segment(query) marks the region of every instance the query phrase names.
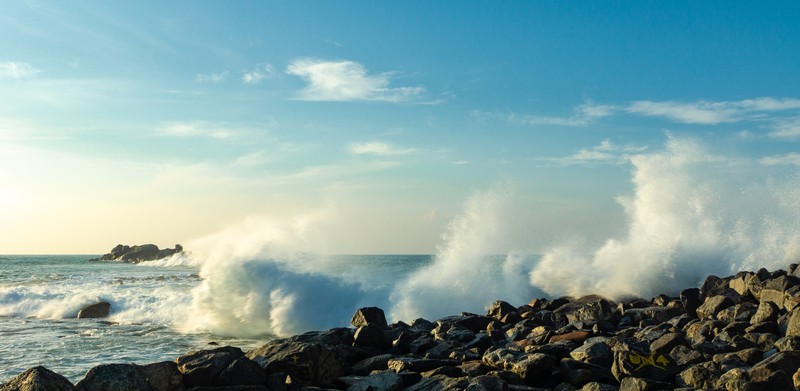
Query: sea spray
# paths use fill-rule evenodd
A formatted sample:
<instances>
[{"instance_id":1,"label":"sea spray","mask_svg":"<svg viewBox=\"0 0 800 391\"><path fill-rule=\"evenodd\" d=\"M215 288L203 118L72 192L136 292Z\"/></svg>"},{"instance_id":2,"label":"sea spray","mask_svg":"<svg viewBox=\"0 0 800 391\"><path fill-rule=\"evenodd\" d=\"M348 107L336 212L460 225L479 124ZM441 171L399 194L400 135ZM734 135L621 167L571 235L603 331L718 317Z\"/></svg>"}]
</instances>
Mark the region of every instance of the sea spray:
<instances>
[{"instance_id":1,"label":"sea spray","mask_svg":"<svg viewBox=\"0 0 800 391\"><path fill-rule=\"evenodd\" d=\"M330 272L327 258L311 251L320 237L314 229L324 217L317 215L298 218L293 221L284 221L265 218L250 218L242 225L197 241L192 244L192 256L198 260L202 282L192 293L194 297L191 314L183 326L188 330L210 331L215 334L242 337L254 337L272 335L282 336L346 325L355 308L365 305L386 305L384 292L346 279L341 275Z\"/></svg>"},{"instance_id":2,"label":"sea spray","mask_svg":"<svg viewBox=\"0 0 800 391\"><path fill-rule=\"evenodd\" d=\"M763 267L780 268L797 259L800 227L799 188L795 174L780 167L767 166L757 160L716 154L695 139L670 137L664 151L632 157L634 192L632 196L618 198L628 217L627 235L622 238L610 238L599 248L581 247L574 241L552 247L530 274L531 284L540 288L550 295L578 295L598 293L615 298L632 295L646 297L659 293L675 293L682 288L699 285L707 274L727 275L740 270Z\"/></svg>"},{"instance_id":3,"label":"sea spray","mask_svg":"<svg viewBox=\"0 0 800 391\"><path fill-rule=\"evenodd\" d=\"M512 302L527 302L538 291L528 284L526 276L531 262L524 252L514 251L524 248L524 243L509 243L508 238L513 237L511 229L515 226L512 204L514 197L514 187L507 183L483 192L474 193L464 204L462 212L451 224L432 264L415 272L395 287L391 297L393 304L391 314L394 319L412 320L417 317L433 319L462 310L481 312L494 300L504 300Z\"/></svg>"}]
</instances>

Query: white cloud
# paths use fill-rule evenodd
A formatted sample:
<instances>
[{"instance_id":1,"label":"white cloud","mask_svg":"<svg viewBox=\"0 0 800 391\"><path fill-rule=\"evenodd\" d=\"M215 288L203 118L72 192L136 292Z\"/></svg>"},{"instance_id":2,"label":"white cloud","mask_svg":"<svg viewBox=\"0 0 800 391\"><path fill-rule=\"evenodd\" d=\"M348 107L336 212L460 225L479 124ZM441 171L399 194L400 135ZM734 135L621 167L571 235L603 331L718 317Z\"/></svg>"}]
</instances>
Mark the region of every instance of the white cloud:
<instances>
[{"instance_id":1,"label":"white cloud","mask_svg":"<svg viewBox=\"0 0 800 391\"><path fill-rule=\"evenodd\" d=\"M572 126L577 127L590 125L600 118L611 116L619 110L618 106L608 105L599 105L591 103L587 103L582 105L574 107L572 115L564 117L520 114L511 112L509 113L485 112L476 110L471 113L472 117L482 120L490 119L494 120L499 119L515 124L527 126L545 125L566 126Z\"/></svg>"},{"instance_id":2,"label":"white cloud","mask_svg":"<svg viewBox=\"0 0 800 391\"><path fill-rule=\"evenodd\" d=\"M374 101L397 102L409 101L419 96L426 90L422 87L390 87L390 73L370 75L365 67L359 63L351 61L327 61L315 59L303 59L292 62L287 68L286 73L304 78L308 85L298 95L298 99L312 101Z\"/></svg>"},{"instance_id":3,"label":"white cloud","mask_svg":"<svg viewBox=\"0 0 800 391\"><path fill-rule=\"evenodd\" d=\"M174 122L163 124L157 128L157 132L164 135L176 137L208 137L218 139L223 139L228 138L234 135L234 131L225 125L210 123L202 121L191 121L187 122Z\"/></svg>"},{"instance_id":4,"label":"white cloud","mask_svg":"<svg viewBox=\"0 0 800 391\"><path fill-rule=\"evenodd\" d=\"M5 62L0 62L0 79L7 79L18 80L33 76L42 71L25 62L17 62L7 61Z\"/></svg>"},{"instance_id":5,"label":"white cloud","mask_svg":"<svg viewBox=\"0 0 800 391\"><path fill-rule=\"evenodd\" d=\"M245 72L242 77L242 81L247 84L257 84L266 79L270 77L274 74L274 70L271 64L261 64L249 72Z\"/></svg>"},{"instance_id":6,"label":"white cloud","mask_svg":"<svg viewBox=\"0 0 800 391\"><path fill-rule=\"evenodd\" d=\"M794 118L794 119L782 121L777 124L774 131L770 132L769 136L774 138L789 139L793 139L800 138L800 118Z\"/></svg>"},{"instance_id":7,"label":"white cloud","mask_svg":"<svg viewBox=\"0 0 800 391\"><path fill-rule=\"evenodd\" d=\"M229 74L230 73L226 70L220 73L202 74L198 74L195 76L195 80L200 83L218 83L222 82L226 80Z\"/></svg>"},{"instance_id":8,"label":"white cloud","mask_svg":"<svg viewBox=\"0 0 800 391\"><path fill-rule=\"evenodd\" d=\"M800 99L764 97L760 98L737 101L722 101L718 102L708 101L685 102L669 101L635 101L627 107L626 112L648 116L664 117L677 122L690 124L713 125L724 123L731 123L756 118L760 113L800 109Z\"/></svg>"},{"instance_id":9,"label":"white cloud","mask_svg":"<svg viewBox=\"0 0 800 391\"><path fill-rule=\"evenodd\" d=\"M779 165L793 165L800 166L800 153L789 153L784 155L778 155L768 156L761 159L759 161L761 164L770 166Z\"/></svg>"},{"instance_id":10,"label":"white cloud","mask_svg":"<svg viewBox=\"0 0 800 391\"><path fill-rule=\"evenodd\" d=\"M584 148L569 156L560 158L547 158L539 160L553 161L564 165L581 164L604 163L620 164L629 161L635 155L640 154L646 150L646 147L628 145L622 146L616 145L606 138L598 145L591 148Z\"/></svg>"},{"instance_id":11,"label":"white cloud","mask_svg":"<svg viewBox=\"0 0 800 391\"><path fill-rule=\"evenodd\" d=\"M412 148L399 148L384 142L367 142L363 143L356 143L350 145L349 149L352 154L363 155L373 155L386 156L403 155L415 152L416 150Z\"/></svg>"}]
</instances>

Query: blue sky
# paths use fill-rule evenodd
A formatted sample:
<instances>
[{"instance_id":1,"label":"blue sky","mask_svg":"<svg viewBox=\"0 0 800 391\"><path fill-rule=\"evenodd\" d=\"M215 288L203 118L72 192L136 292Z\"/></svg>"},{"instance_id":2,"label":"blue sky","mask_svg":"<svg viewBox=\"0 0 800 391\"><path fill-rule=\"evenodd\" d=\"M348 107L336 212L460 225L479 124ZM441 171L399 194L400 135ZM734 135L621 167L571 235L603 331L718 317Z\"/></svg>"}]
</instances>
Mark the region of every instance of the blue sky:
<instances>
[{"instance_id":1,"label":"blue sky","mask_svg":"<svg viewBox=\"0 0 800 391\"><path fill-rule=\"evenodd\" d=\"M0 19L0 253L99 253L120 242L170 245L220 230L250 218L287 219L310 213L325 214L331 253L431 253L469 195L500 184L514 186L518 210L538 212L522 225L534 235L557 232L597 237L624 230L626 216L614 197L632 193L630 157L660 151L670 137L694 137L724 154L794 171L800 163L800 70L800 6L795 2L507 2L213 2L22 1L5 3Z\"/></svg>"}]
</instances>

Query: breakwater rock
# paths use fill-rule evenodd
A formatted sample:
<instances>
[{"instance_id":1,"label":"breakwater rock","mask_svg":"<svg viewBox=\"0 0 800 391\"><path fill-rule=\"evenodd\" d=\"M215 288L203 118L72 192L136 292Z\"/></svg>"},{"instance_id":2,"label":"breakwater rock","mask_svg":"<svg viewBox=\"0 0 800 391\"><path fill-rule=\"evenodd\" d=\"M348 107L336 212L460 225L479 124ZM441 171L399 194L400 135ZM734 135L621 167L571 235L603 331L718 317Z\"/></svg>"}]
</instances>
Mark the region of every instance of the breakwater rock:
<instances>
[{"instance_id":1,"label":"breakwater rock","mask_svg":"<svg viewBox=\"0 0 800 391\"><path fill-rule=\"evenodd\" d=\"M344 390L356 391L379 390L594 390L796 390L800 385L800 268L791 264L788 270L745 272L722 278L710 275L700 287L688 288L674 296L662 295L649 299L633 298L616 302L597 295L576 298L534 299L519 307L503 301L493 302L485 314L463 313L432 321L423 319L388 324L381 309L373 307L357 309L350 326L274 340L248 352L229 346L190 352L173 361L148 364L105 364L92 368L77 385L43 367L31 368L1 387L0 391L49 389L58 390Z\"/></svg>"},{"instance_id":2,"label":"breakwater rock","mask_svg":"<svg viewBox=\"0 0 800 391\"><path fill-rule=\"evenodd\" d=\"M96 259L92 259L92 261L120 261L132 263L137 263L165 258L183 251L183 247L179 244L172 248L159 249L157 245L151 244L136 245L132 246L119 244L110 250L111 251Z\"/></svg>"}]
</instances>

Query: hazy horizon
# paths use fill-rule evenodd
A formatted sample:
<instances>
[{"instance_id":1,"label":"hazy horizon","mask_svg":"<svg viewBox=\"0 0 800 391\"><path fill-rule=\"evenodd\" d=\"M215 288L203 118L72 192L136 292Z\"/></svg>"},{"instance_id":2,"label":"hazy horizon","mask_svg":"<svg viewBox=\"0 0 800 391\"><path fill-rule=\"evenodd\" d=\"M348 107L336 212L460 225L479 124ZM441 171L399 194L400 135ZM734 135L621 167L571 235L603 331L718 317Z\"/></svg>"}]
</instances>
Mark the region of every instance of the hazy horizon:
<instances>
[{"instance_id":1,"label":"hazy horizon","mask_svg":"<svg viewBox=\"0 0 800 391\"><path fill-rule=\"evenodd\" d=\"M298 249L336 254L436 254L446 247L461 221L482 208L493 208L496 223L476 223L499 238L481 250L544 252L573 242L587 248L626 239L648 217L670 225L671 219L655 212L657 201L674 206L674 212L699 207L696 201L647 198L647 189L709 189L758 195L741 178L768 186L797 179L800 162L800 23L800 4L793 2L648 2L638 3L528 2L499 4L491 2L215 2L211 1L133 2L31 0L6 3L0 17L0 184L0 254L102 254L118 243L184 246L230 232L242 235L289 226L303 237ZM508 193L500 207L485 193ZM752 205L743 199L716 216ZM670 174L671 185L657 182L660 170ZM476 198L486 201L483 207L470 207ZM679 236L683 232L661 230L658 234Z\"/></svg>"}]
</instances>

